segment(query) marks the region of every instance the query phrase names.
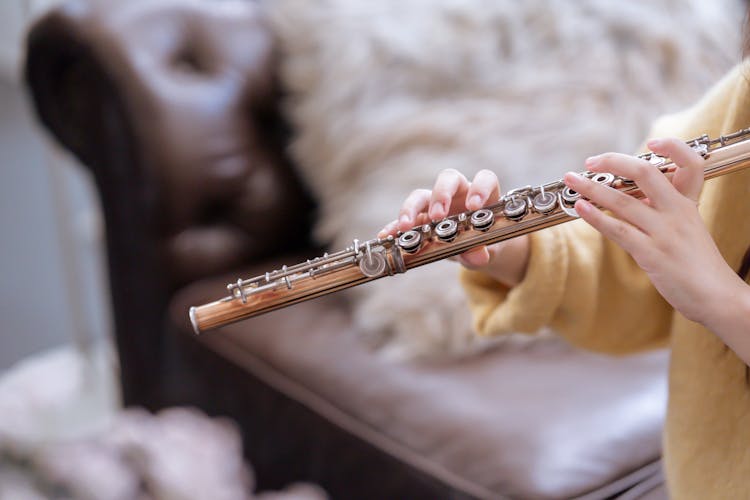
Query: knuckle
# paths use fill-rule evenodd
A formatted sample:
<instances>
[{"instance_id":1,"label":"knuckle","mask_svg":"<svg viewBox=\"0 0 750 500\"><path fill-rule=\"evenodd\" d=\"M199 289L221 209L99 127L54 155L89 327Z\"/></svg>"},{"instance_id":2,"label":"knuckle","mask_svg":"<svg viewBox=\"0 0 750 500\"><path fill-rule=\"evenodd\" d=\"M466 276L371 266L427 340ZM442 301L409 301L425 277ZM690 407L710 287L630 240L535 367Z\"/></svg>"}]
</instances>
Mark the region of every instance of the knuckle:
<instances>
[{"instance_id":1,"label":"knuckle","mask_svg":"<svg viewBox=\"0 0 750 500\"><path fill-rule=\"evenodd\" d=\"M602 162L607 162L607 163L612 161L616 158L616 154L613 152L606 152L602 154L601 153L600 158Z\"/></svg>"},{"instance_id":2,"label":"knuckle","mask_svg":"<svg viewBox=\"0 0 750 500\"><path fill-rule=\"evenodd\" d=\"M621 240L625 239L629 235L629 230L628 226L623 223L618 221L614 226L612 231L613 235L616 239Z\"/></svg>"},{"instance_id":3,"label":"knuckle","mask_svg":"<svg viewBox=\"0 0 750 500\"><path fill-rule=\"evenodd\" d=\"M679 231L678 233L671 236L673 237L656 238L654 247L663 255L669 255L673 253L673 242L675 238L679 236Z\"/></svg>"},{"instance_id":4,"label":"knuckle","mask_svg":"<svg viewBox=\"0 0 750 500\"><path fill-rule=\"evenodd\" d=\"M631 201L623 196L616 196L613 201L613 208L620 210L624 210L625 209L629 206L629 201Z\"/></svg>"},{"instance_id":5,"label":"knuckle","mask_svg":"<svg viewBox=\"0 0 750 500\"><path fill-rule=\"evenodd\" d=\"M415 205L417 205L423 196L423 191L417 190L413 190L408 196L405 200L403 204L403 209L406 209Z\"/></svg>"},{"instance_id":6,"label":"knuckle","mask_svg":"<svg viewBox=\"0 0 750 500\"><path fill-rule=\"evenodd\" d=\"M643 249L635 249L632 254L633 259L638 263L641 268L648 272L656 267L657 263L657 257L655 256L655 252L649 250Z\"/></svg>"},{"instance_id":7,"label":"knuckle","mask_svg":"<svg viewBox=\"0 0 750 500\"><path fill-rule=\"evenodd\" d=\"M634 177L637 179L642 179L647 178L653 173L654 169L650 164L645 161L638 163L634 168Z\"/></svg>"}]
</instances>

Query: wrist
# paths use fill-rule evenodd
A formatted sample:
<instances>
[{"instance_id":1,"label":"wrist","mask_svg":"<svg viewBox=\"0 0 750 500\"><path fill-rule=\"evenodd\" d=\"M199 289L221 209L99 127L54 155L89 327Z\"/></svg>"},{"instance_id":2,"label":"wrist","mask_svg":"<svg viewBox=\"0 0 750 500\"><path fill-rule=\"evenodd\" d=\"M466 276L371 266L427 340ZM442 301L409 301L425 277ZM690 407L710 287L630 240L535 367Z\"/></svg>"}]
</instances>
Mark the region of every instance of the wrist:
<instances>
[{"instance_id":1,"label":"wrist","mask_svg":"<svg viewBox=\"0 0 750 500\"><path fill-rule=\"evenodd\" d=\"M707 316L708 320L704 324L709 330L720 338L724 344L730 348L744 363L750 366L750 335L748 335L750 322L750 286L735 275L735 279L724 296L724 302L717 304L714 309L714 313Z\"/></svg>"},{"instance_id":2,"label":"wrist","mask_svg":"<svg viewBox=\"0 0 750 500\"><path fill-rule=\"evenodd\" d=\"M729 276L722 280L717 280L717 286L712 290L707 290L707 298L704 302L703 312L695 321L701 324L711 331L718 335L728 344L732 344L732 339L725 338L724 332L734 331L733 325L746 324L750 318L750 286L739 278L733 271Z\"/></svg>"}]
</instances>

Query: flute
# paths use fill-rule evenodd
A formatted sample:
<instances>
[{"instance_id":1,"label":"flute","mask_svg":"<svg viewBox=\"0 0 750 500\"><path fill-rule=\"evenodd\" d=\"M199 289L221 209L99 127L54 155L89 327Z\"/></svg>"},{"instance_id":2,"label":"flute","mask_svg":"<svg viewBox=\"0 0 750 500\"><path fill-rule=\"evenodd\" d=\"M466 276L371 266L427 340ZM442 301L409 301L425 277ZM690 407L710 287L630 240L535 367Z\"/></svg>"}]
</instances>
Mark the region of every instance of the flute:
<instances>
[{"instance_id":1,"label":"flute","mask_svg":"<svg viewBox=\"0 0 750 500\"><path fill-rule=\"evenodd\" d=\"M189 317L196 334L231 323L387 276L403 273L410 269L460 254L474 247L496 243L578 218L573 205L581 196L560 180L536 187L528 186L507 192L495 203L477 210L463 212L386 237L361 241L354 239L353 244L345 249L247 279L240 279L227 285L228 295L216 301L190 308ZM704 158L704 178L708 179L750 167L750 128L712 139L707 134L686 142ZM610 173L594 173L586 171L580 174L594 181L638 198L645 196L633 181ZM670 159L649 152L638 156L669 176L676 167Z\"/></svg>"}]
</instances>

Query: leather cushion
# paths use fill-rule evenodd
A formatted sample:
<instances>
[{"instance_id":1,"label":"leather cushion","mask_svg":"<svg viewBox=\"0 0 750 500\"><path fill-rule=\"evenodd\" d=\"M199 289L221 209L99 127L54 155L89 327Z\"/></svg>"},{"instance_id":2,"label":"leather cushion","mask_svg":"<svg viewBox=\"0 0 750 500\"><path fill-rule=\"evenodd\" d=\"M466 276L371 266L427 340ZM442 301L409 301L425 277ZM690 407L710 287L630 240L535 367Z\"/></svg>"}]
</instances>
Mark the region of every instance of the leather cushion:
<instances>
[{"instance_id":1,"label":"leather cushion","mask_svg":"<svg viewBox=\"0 0 750 500\"><path fill-rule=\"evenodd\" d=\"M200 342L338 425L459 490L484 499L501 495L541 498L564 498L591 493L660 457L660 437L665 408L668 353L662 350L629 357L611 357L580 351L560 342L540 343L520 348L501 348L476 357L457 361L394 363L375 356L356 338L345 301L339 294L310 301L203 334ZM187 317L188 308L221 297L227 282L236 280L237 275L196 283L177 293L171 305L171 321L192 336ZM270 263L254 271L270 270L280 266ZM238 274L246 278L253 270Z\"/></svg>"}]
</instances>

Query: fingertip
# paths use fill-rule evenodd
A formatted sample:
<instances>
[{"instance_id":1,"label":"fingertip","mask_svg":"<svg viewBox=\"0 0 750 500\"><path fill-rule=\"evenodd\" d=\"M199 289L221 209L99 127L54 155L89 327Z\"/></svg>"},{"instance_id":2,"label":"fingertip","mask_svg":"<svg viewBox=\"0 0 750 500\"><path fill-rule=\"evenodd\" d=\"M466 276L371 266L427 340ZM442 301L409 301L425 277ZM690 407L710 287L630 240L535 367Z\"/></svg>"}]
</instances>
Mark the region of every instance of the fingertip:
<instances>
[{"instance_id":1,"label":"fingertip","mask_svg":"<svg viewBox=\"0 0 750 500\"><path fill-rule=\"evenodd\" d=\"M384 226L378 234L378 238L383 238L396 233L398 229L399 222L397 219L390 222Z\"/></svg>"},{"instance_id":2,"label":"fingertip","mask_svg":"<svg viewBox=\"0 0 750 500\"><path fill-rule=\"evenodd\" d=\"M442 219L447 215L445 210L444 203L437 201L432 203L429 210L429 214L430 218L434 221Z\"/></svg>"},{"instance_id":3,"label":"fingertip","mask_svg":"<svg viewBox=\"0 0 750 500\"><path fill-rule=\"evenodd\" d=\"M685 144L682 141L676 138L668 137L670 138L658 138L650 139L646 144L651 151L668 156L673 152L677 151L682 144Z\"/></svg>"},{"instance_id":4,"label":"fingertip","mask_svg":"<svg viewBox=\"0 0 750 500\"><path fill-rule=\"evenodd\" d=\"M490 257L487 247L481 247L472 249L460 255L459 258L461 262L465 267L472 268L478 268L484 266L489 263Z\"/></svg>"},{"instance_id":5,"label":"fingertip","mask_svg":"<svg viewBox=\"0 0 750 500\"><path fill-rule=\"evenodd\" d=\"M589 201L582 199L578 199L574 205L574 209L580 214L589 214L595 208Z\"/></svg>"},{"instance_id":6,"label":"fingertip","mask_svg":"<svg viewBox=\"0 0 750 500\"><path fill-rule=\"evenodd\" d=\"M598 155L596 156L592 156L586 159L584 163L585 167L590 170L595 170L600 167L601 163L601 157L602 156Z\"/></svg>"},{"instance_id":7,"label":"fingertip","mask_svg":"<svg viewBox=\"0 0 750 500\"><path fill-rule=\"evenodd\" d=\"M563 180L567 186L571 187L575 185L582 179L581 175L575 172L570 171L570 172L565 173L563 177Z\"/></svg>"},{"instance_id":8,"label":"fingertip","mask_svg":"<svg viewBox=\"0 0 750 500\"><path fill-rule=\"evenodd\" d=\"M466 208L470 210L476 210L482 208L483 204L483 199L479 194L475 194L470 196L466 202Z\"/></svg>"}]
</instances>

